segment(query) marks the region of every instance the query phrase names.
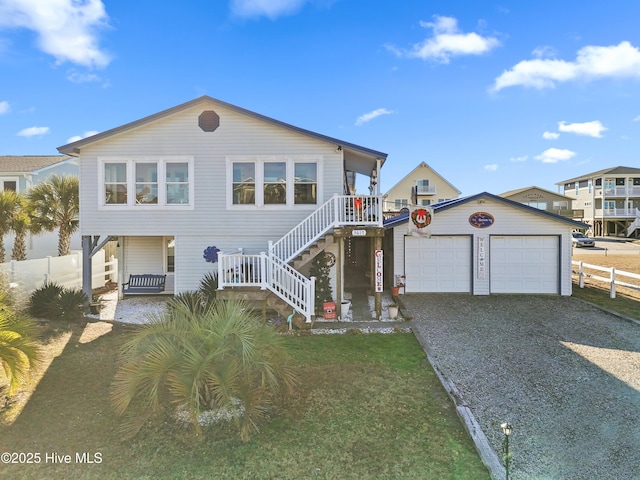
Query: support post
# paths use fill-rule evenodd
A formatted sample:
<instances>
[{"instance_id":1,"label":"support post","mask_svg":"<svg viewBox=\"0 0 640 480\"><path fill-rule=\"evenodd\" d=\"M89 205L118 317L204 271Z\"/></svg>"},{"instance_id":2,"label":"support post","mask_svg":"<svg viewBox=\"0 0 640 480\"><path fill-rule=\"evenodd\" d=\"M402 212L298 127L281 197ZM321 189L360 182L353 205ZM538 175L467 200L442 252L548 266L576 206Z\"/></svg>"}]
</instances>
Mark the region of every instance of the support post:
<instances>
[{"instance_id":1,"label":"support post","mask_svg":"<svg viewBox=\"0 0 640 480\"><path fill-rule=\"evenodd\" d=\"M376 258L376 250L382 250L382 236L377 236L373 238L374 247L371 252L372 256L372 261L371 263L374 269L371 276L373 284L375 312L378 320L382 317L382 292L376 290L376 274L375 270Z\"/></svg>"},{"instance_id":2,"label":"support post","mask_svg":"<svg viewBox=\"0 0 640 480\"><path fill-rule=\"evenodd\" d=\"M82 290L86 297L88 302L90 302L92 297L92 251L93 247L92 240L92 236L82 236L82 249L83 253L82 258Z\"/></svg>"}]
</instances>

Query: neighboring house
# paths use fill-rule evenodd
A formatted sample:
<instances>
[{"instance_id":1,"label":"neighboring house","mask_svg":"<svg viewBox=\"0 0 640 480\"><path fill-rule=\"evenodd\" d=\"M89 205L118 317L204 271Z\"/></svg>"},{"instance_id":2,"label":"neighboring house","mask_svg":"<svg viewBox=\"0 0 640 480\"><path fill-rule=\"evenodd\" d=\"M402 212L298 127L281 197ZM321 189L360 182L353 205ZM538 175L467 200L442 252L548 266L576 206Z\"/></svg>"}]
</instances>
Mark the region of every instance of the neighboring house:
<instances>
[{"instance_id":1,"label":"neighboring house","mask_svg":"<svg viewBox=\"0 0 640 480\"><path fill-rule=\"evenodd\" d=\"M573 208L584 211L584 222L590 224L591 232L594 236L622 236L640 238L640 168L619 166L598 171L566 180L557 183L560 192L574 197Z\"/></svg>"},{"instance_id":2,"label":"neighboring house","mask_svg":"<svg viewBox=\"0 0 640 480\"><path fill-rule=\"evenodd\" d=\"M572 230L586 228L585 224L485 192L479 194L433 205L430 225L415 233L408 228L412 225L412 214L406 213L384 222L388 233L384 241L392 251L394 277L403 277L406 292L428 292L471 293L476 296L502 293L571 295L572 287L571 270Z\"/></svg>"},{"instance_id":3,"label":"neighboring house","mask_svg":"<svg viewBox=\"0 0 640 480\"><path fill-rule=\"evenodd\" d=\"M513 190L500 194L501 197L536 208L565 217L576 219L582 219L584 214L583 210L573 210L572 205L574 198L553 192L534 186Z\"/></svg>"},{"instance_id":4,"label":"neighboring house","mask_svg":"<svg viewBox=\"0 0 640 480\"><path fill-rule=\"evenodd\" d=\"M384 212L399 212L407 208L411 205L417 205L426 206L452 199L458 198L461 192L433 169L424 162L422 162L389 190L384 196Z\"/></svg>"},{"instance_id":5,"label":"neighboring house","mask_svg":"<svg viewBox=\"0 0 640 480\"><path fill-rule=\"evenodd\" d=\"M24 193L32 186L42 182L51 174L64 175L79 175L78 159L65 155L53 155L51 156L0 156L0 190L11 190L20 193ZM43 258L47 256L58 256L58 231L50 233L46 232L40 235L29 235L27 242L27 259ZM72 236L71 248L78 251L81 247L80 236L78 232ZM13 236L8 234L5 238L5 246L9 256L13 247Z\"/></svg>"},{"instance_id":6,"label":"neighboring house","mask_svg":"<svg viewBox=\"0 0 640 480\"><path fill-rule=\"evenodd\" d=\"M228 292L266 292L279 303L286 302L289 314L293 307L311 321L314 308L314 281L308 277L309 264L314 255L326 250L338 258L330 270L337 304L344 296L346 250L344 244L353 236L368 240L370 266L373 262L374 250L382 244L382 200L375 188L372 195L349 195L355 173L378 179L386 154L296 127L204 95L199 98L111 130L59 147L61 153L77 157L80 165L80 226L84 253L84 291L89 290L91 273L88 258L110 239L118 240L119 284L125 283L131 274L166 274L166 293L178 293L197 289L205 273L217 271L221 295Z\"/></svg>"}]
</instances>

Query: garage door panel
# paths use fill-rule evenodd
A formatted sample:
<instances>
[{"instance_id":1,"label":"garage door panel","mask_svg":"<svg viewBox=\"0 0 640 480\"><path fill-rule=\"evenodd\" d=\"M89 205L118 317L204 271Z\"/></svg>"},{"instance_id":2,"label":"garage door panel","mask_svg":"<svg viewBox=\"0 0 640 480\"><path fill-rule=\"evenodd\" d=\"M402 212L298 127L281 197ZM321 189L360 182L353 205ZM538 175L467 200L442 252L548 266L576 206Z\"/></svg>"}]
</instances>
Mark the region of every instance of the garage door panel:
<instances>
[{"instance_id":1,"label":"garage door panel","mask_svg":"<svg viewBox=\"0 0 640 480\"><path fill-rule=\"evenodd\" d=\"M557 294L559 290L559 247L558 236L522 236L506 237L490 237L490 283L491 293L550 293Z\"/></svg>"},{"instance_id":2,"label":"garage door panel","mask_svg":"<svg viewBox=\"0 0 640 480\"><path fill-rule=\"evenodd\" d=\"M438 237L434 236L430 238L414 237L406 237L405 246L405 252L406 292L469 292L471 288L471 241L469 237Z\"/></svg>"}]
</instances>

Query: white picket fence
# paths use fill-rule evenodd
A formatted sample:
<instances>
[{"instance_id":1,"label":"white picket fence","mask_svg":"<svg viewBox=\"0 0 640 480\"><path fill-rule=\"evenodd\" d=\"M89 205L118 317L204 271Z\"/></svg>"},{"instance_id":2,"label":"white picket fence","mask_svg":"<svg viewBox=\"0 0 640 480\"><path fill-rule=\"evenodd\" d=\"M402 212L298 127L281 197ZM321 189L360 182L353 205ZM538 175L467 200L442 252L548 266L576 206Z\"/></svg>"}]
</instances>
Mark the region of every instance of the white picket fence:
<instances>
[{"instance_id":1,"label":"white picket fence","mask_svg":"<svg viewBox=\"0 0 640 480\"><path fill-rule=\"evenodd\" d=\"M78 251L66 256L54 257L49 256L44 258L21 261L14 261L0 264L0 272L6 275L10 283L21 288L30 293L48 282L55 283L67 288L82 288L82 252ZM106 262L104 250L100 250L92 258L92 289L103 287L107 280L117 281L118 262L113 256Z\"/></svg>"},{"instance_id":2,"label":"white picket fence","mask_svg":"<svg viewBox=\"0 0 640 480\"><path fill-rule=\"evenodd\" d=\"M578 275L578 283L580 288L584 288L584 279L587 278L594 280L601 281L609 284L610 296L612 299L616 297L616 285L636 290L640 290L640 274L617 270L613 267L603 267L591 264L587 264L582 261L572 261L572 264L577 266L578 270L572 270L572 273ZM639 281L636 283L629 283L618 279L618 277L627 277ZM609 273L608 277L603 276L585 271L585 269Z\"/></svg>"}]
</instances>

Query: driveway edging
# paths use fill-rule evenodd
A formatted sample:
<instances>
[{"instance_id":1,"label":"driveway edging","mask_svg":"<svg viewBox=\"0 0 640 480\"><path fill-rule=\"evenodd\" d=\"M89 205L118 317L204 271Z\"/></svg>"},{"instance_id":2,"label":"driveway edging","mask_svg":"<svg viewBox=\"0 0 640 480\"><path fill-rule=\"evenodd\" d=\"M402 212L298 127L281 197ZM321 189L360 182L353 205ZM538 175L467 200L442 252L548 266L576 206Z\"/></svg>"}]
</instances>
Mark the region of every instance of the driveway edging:
<instances>
[{"instance_id":1,"label":"driveway edging","mask_svg":"<svg viewBox=\"0 0 640 480\"><path fill-rule=\"evenodd\" d=\"M497 454L491 446L485 434L470 408L467 405L462 395L455 385L447 376L441 368L434 356L431 348L425 336L420 333L417 329L411 328L414 335L424 350L428 360L435 372L444 388L456 407L457 413L474 443L483 463L487 467L492 478L496 480L505 478L505 469Z\"/></svg>"}]
</instances>

